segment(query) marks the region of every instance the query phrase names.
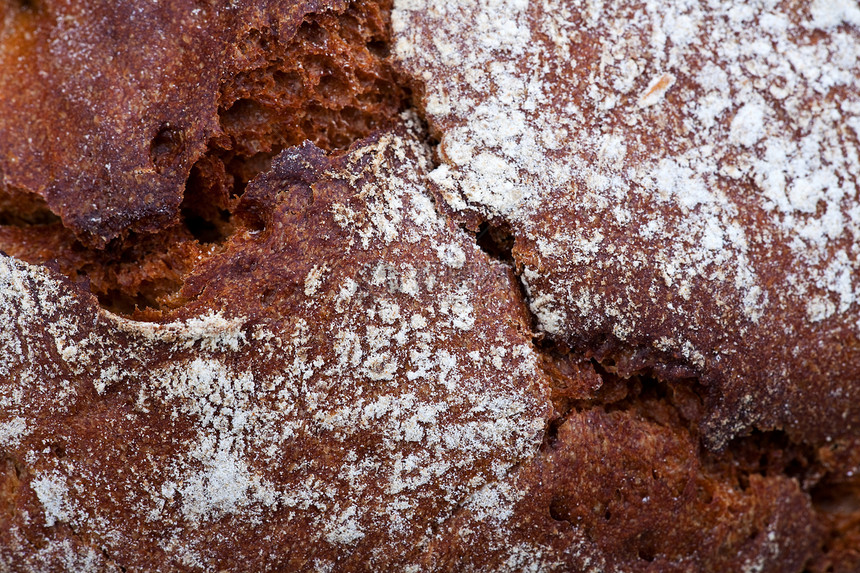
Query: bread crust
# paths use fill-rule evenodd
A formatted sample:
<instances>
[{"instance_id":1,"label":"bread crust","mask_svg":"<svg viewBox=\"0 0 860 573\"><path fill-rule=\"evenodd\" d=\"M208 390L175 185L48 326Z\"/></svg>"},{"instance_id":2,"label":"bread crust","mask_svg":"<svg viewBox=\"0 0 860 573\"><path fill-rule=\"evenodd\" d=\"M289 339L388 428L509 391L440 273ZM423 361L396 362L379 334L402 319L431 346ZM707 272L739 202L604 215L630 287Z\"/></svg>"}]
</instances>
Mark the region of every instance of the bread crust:
<instances>
[{"instance_id":1,"label":"bread crust","mask_svg":"<svg viewBox=\"0 0 860 573\"><path fill-rule=\"evenodd\" d=\"M344 106L351 106L354 124L366 123L360 136L368 135L380 118L378 107L390 114L397 109L400 93L383 71L366 62L369 56L347 44L354 39L333 30L323 46L314 46L311 38L289 47L309 13L343 12L349 5L344 1L262 2L247 3L178 1L163 4L127 2L68 3L56 2L4 2L0 18L5 22L0 55L0 95L0 173L8 186L39 195L83 243L100 248L129 232L154 233L178 221L185 184L195 163L212 144L240 155L254 155L286 135L279 148L302 142L289 132L302 132L325 147L344 146L323 133L314 133L313 122L325 123ZM328 100L319 81L347 82L360 96L377 82L388 92L372 102ZM361 43L385 32L380 10L374 3L369 12L358 9L352 19ZM342 78L325 66L347 64ZM291 101L290 97L314 100L315 109L301 109L308 101ZM365 77L351 77L350 68L364 67ZM286 64L281 77L277 75L278 67L267 56ZM323 53L331 61L312 61L306 58ZM273 114L261 123L259 115ZM300 93L290 91L297 82ZM298 64L298 74L289 67Z\"/></svg>"},{"instance_id":2,"label":"bread crust","mask_svg":"<svg viewBox=\"0 0 860 573\"><path fill-rule=\"evenodd\" d=\"M403 0L393 10L396 56L410 73L424 77L424 103L430 127L439 134L442 164L431 176L444 187L443 196L455 211L489 219L509 229L516 241L512 254L542 332L628 375L650 368L666 381L696 378L707 386L705 438L714 449L751 429L784 429L799 441L853 440L860 423L860 334L858 284L860 252L857 128L860 91L854 62L860 54L860 33L852 15L827 2L782 2L769 6L727 2L711 9L700 3L619 2L583 9L570 2L480 4L478 16L470 6ZM493 25L468 26L475 20Z\"/></svg>"},{"instance_id":3,"label":"bread crust","mask_svg":"<svg viewBox=\"0 0 860 573\"><path fill-rule=\"evenodd\" d=\"M404 564L430 529L480 486L533 454L550 411L547 379L539 370L508 269L492 261L451 224L441 219L419 187L426 178L427 151L414 137L389 134L370 141L339 160L330 161L316 149L282 157L252 192L269 194L273 207L262 230L234 237L223 254L205 263L188 282L190 302L169 322L158 324L134 322L99 309L94 300L54 273L3 257L3 347L19 349L17 359L4 358L3 397L4 456L22 469L3 520L2 560L17 571L41 559L44 570L62 566L69 543L102 548L114 563L140 570L308 570L335 564L344 571ZM313 177L306 203L297 203L287 184Z\"/></svg>"},{"instance_id":4,"label":"bread crust","mask_svg":"<svg viewBox=\"0 0 860 573\"><path fill-rule=\"evenodd\" d=\"M858 186L860 15L846 2L711 3L417 0L308 2L0 3L0 571L772 571L851 572L860 568L860 285L860 192Z\"/></svg>"}]
</instances>

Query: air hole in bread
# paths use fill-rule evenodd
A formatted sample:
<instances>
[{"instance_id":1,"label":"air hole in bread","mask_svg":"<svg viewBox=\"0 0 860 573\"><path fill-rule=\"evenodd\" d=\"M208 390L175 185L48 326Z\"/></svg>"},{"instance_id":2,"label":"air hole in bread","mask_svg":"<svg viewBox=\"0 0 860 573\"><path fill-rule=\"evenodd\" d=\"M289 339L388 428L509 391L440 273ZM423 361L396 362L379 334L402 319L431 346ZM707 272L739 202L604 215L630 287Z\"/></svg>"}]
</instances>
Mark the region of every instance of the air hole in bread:
<instances>
[{"instance_id":1,"label":"air hole in bread","mask_svg":"<svg viewBox=\"0 0 860 573\"><path fill-rule=\"evenodd\" d=\"M549 513L552 518L553 519L560 522L566 522L567 520L563 514L563 510L561 506L562 502L560 499L554 498L551 502L549 506Z\"/></svg>"},{"instance_id":2,"label":"air hole in bread","mask_svg":"<svg viewBox=\"0 0 860 573\"><path fill-rule=\"evenodd\" d=\"M18 8L22 11L36 12L40 9L42 4L41 0L18 0L13 4L17 4Z\"/></svg>"},{"instance_id":3,"label":"air hole in bread","mask_svg":"<svg viewBox=\"0 0 860 573\"><path fill-rule=\"evenodd\" d=\"M641 560L648 562L653 562L656 555L654 549L650 545L646 544L645 546L641 546L638 551L638 555Z\"/></svg>"},{"instance_id":4,"label":"air hole in bread","mask_svg":"<svg viewBox=\"0 0 860 573\"><path fill-rule=\"evenodd\" d=\"M214 133L205 153L194 161L187 179L177 222L154 234L126 233L99 249L87 247L68 231L39 196L0 187L0 250L31 263L49 264L92 291L103 307L117 314L148 320L157 320L163 312L186 303L179 293L185 277L200 260L221 251L232 234L243 227L233 213L249 182L270 169L274 157L285 149L310 141L328 153L342 153L354 142L401 122L399 114L410 106L411 90L386 59L388 55L390 2L356 0L340 13L329 11L306 16L293 38L286 41L272 28L248 29L236 45L241 56L222 84L217 102L220 133ZM186 134L180 126L165 122L153 136L148 150L153 168L160 173L176 170L186 154ZM24 2L22 6L35 10L37 2Z\"/></svg>"},{"instance_id":5,"label":"air hole in bread","mask_svg":"<svg viewBox=\"0 0 860 573\"><path fill-rule=\"evenodd\" d=\"M159 131L152 140L150 147L150 157L153 164L158 172L164 172L175 163L182 154L184 147L184 136L182 131L177 127L166 124Z\"/></svg>"}]
</instances>

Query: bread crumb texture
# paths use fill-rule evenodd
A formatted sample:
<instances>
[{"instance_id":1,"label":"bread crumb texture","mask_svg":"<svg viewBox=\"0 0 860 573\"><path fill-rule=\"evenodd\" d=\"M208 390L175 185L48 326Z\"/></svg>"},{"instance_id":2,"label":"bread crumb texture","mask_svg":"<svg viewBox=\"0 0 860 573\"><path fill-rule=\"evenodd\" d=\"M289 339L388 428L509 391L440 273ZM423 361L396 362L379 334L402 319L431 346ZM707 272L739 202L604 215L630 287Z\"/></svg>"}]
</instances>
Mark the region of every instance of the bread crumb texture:
<instances>
[{"instance_id":1,"label":"bread crumb texture","mask_svg":"<svg viewBox=\"0 0 860 573\"><path fill-rule=\"evenodd\" d=\"M386 38L384 2L305 1L203 2L184 0L162 3L129 0L89 3L4 0L0 5L0 94L0 169L7 187L40 195L82 243L103 248L130 232L155 233L179 218L185 185L192 173L197 184L211 188L208 199L216 205L230 199L218 188L244 184L281 149L310 140L327 149L340 148L382 126L399 108L403 93L384 66L378 53Z\"/></svg>"},{"instance_id":2,"label":"bread crumb texture","mask_svg":"<svg viewBox=\"0 0 860 573\"><path fill-rule=\"evenodd\" d=\"M316 571L851 572L860 569L860 77L860 9L854 0L622 2L486 0L136 2L0 2L0 573L64 571Z\"/></svg>"}]
</instances>

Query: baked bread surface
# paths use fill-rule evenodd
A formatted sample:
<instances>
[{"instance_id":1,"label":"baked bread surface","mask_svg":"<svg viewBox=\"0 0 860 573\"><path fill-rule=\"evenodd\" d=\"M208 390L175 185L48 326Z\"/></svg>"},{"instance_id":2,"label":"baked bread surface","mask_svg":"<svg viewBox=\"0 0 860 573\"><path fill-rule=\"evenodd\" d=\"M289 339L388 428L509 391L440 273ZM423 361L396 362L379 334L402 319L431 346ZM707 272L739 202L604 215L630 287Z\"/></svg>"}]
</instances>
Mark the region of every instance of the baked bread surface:
<instances>
[{"instance_id":1,"label":"baked bread surface","mask_svg":"<svg viewBox=\"0 0 860 573\"><path fill-rule=\"evenodd\" d=\"M402 0L393 2L0 3L0 396L0 571L856 571L860 566L860 192L858 186L860 11L852 2L447 2Z\"/></svg>"}]
</instances>

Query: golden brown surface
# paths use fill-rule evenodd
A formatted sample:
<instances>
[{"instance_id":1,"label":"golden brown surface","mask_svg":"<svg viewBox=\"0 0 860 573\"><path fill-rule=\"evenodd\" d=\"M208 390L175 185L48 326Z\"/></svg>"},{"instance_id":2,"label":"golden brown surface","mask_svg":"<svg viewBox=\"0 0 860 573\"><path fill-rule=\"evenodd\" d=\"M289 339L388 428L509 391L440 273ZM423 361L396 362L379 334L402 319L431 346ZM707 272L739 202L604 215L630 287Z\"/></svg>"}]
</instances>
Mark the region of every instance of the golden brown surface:
<instances>
[{"instance_id":1,"label":"golden brown surface","mask_svg":"<svg viewBox=\"0 0 860 573\"><path fill-rule=\"evenodd\" d=\"M860 570L860 200L858 164L860 16L846 3L566 2L266 2L0 2L0 571L710 571L848 573Z\"/></svg>"}]
</instances>

